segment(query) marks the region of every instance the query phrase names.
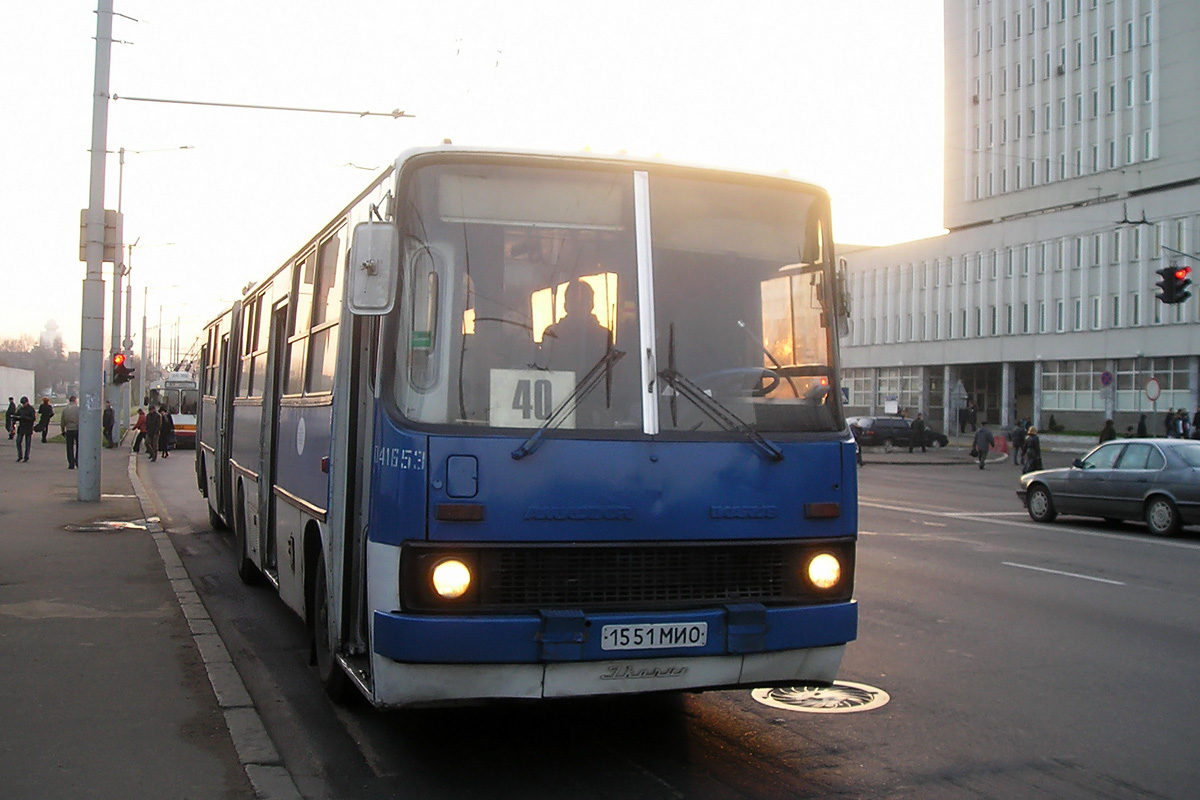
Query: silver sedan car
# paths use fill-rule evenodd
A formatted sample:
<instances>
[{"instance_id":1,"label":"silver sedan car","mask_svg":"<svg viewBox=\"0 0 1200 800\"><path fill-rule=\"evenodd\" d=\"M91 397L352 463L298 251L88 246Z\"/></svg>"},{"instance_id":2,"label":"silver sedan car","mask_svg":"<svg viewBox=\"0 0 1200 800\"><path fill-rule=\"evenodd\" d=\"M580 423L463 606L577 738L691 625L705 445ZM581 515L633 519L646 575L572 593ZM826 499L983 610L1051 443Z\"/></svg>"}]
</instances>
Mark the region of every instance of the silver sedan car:
<instances>
[{"instance_id":1,"label":"silver sedan car","mask_svg":"<svg viewBox=\"0 0 1200 800\"><path fill-rule=\"evenodd\" d=\"M1183 525L1200 524L1200 441L1183 439L1120 439L1101 444L1068 468L1034 471L1021 476L1018 494L1033 520L1050 523L1059 514L1098 517L1113 521L1142 519L1157 535L1177 535Z\"/></svg>"}]
</instances>

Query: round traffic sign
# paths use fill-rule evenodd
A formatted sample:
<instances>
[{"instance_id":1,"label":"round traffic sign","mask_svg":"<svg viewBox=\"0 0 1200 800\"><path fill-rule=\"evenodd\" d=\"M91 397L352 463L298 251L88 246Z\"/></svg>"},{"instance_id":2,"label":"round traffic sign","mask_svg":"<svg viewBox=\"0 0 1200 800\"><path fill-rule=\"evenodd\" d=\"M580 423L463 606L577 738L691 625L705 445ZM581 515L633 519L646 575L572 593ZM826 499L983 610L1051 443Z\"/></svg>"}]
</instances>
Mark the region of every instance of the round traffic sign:
<instances>
[{"instance_id":1,"label":"round traffic sign","mask_svg":"<svg viewBox=\"0 0 1200 800\"><path fill-rule=\"evenodd\" d=\"M1100 376L1100 381L1102 385L1106 387L1112 384L1113 376L1111 372L1107 371L1103 371Z\"/></svg>"},{"instance_id":2,"label":"round traffic sign","mask_svg":"<svg viewBox=\"0 0 1200 800\"><path fill-rule=\"evenodd\" d=\"M1145 393L1148 399L1155 402L1159 397L1161 393L1161 388L1157 379L1152 377L1146 382L1145 389Z\"/></svg>"}]
</instances>

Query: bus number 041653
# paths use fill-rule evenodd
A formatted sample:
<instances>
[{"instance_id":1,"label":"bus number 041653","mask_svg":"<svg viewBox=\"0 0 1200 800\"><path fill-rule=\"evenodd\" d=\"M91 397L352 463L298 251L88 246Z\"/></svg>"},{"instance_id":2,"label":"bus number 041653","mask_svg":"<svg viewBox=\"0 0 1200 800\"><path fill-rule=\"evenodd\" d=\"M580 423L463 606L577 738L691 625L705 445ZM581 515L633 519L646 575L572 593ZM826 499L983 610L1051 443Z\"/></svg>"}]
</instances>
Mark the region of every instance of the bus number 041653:
<instances>
[{"instance_id":1,"label":"bus number 041653","mask_svg":"<svg viewBox=\"0 0 1200 800\"><path fill-rule=\"evenodd\" d=\"M381 466L395 468L403 470L424 470L424 452L416 449L385 447L377 447L375 449L375 456L374 461Z\"/></svg>"}]
</instances>

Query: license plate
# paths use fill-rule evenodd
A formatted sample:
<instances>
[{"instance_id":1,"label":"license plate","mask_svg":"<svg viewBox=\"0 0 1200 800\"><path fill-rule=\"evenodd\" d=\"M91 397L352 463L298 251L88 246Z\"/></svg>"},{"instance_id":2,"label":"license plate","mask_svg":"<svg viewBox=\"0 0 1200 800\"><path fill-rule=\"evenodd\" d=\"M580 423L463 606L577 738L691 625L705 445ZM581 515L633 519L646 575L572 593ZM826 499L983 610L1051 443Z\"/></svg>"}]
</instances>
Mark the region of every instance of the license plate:
<instances>
[{"instance_id":1,"label":"license plate","mask_svg":"<svg viewBox=\"0 0 1200 800\"><path fill-rule=\"evenodd\" d=\"M707 643L707 622L690 622L683 623L642 624L626 625L604 625L601 631L601 645L603 650L630 650L702 647Z\"/></svg>"}]
</instances>

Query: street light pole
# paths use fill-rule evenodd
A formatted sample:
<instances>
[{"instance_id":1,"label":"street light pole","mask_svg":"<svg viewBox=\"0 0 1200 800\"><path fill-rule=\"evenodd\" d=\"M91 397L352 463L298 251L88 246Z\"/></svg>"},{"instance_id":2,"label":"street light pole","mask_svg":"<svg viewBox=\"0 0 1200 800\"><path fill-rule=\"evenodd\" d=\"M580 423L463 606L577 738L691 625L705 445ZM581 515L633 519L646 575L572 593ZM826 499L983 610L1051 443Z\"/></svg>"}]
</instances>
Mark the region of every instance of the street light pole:
<instances>
[{"instance_id":1,"label":"street light pole","mask_svg":"<svg viewBox=\"0 0 1200 800\"><path fill-rule=\"evenodd\" d=\"M99 502L101 480L100 453L104 284L102 270L105 237L104 222L105 164L112 33L113 0L98 0L89 201L86 217L85 253L87 268L82 291L80 366L80 393L79 450L77 477L77 496L80 501Z\"/></svg>"}]
</instances>

